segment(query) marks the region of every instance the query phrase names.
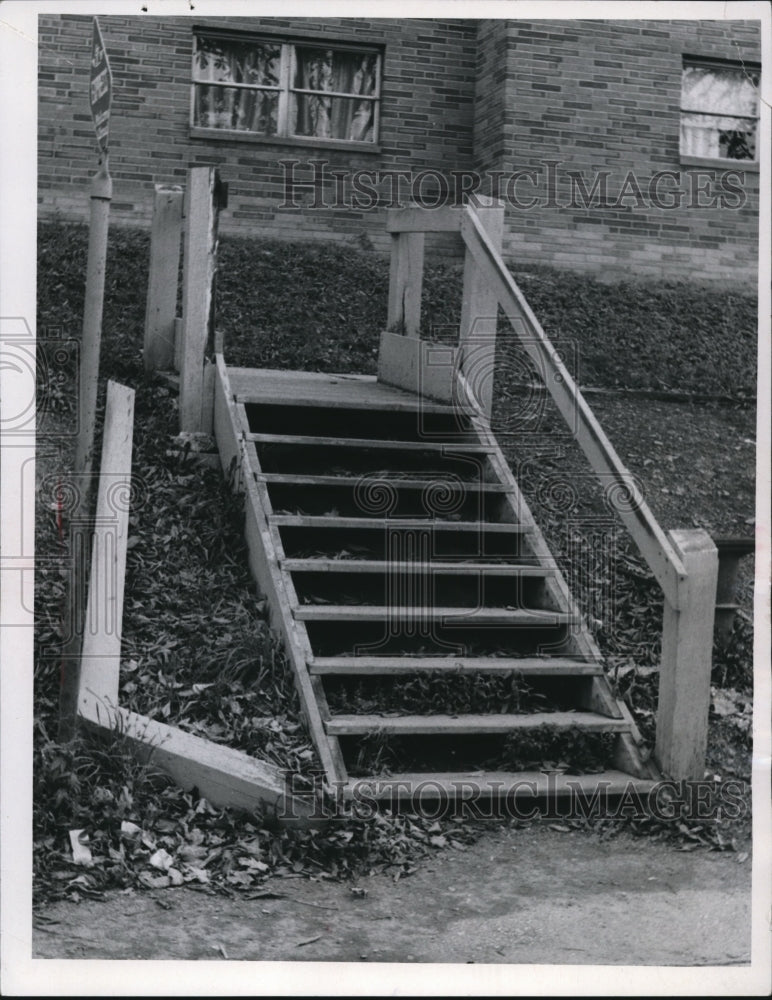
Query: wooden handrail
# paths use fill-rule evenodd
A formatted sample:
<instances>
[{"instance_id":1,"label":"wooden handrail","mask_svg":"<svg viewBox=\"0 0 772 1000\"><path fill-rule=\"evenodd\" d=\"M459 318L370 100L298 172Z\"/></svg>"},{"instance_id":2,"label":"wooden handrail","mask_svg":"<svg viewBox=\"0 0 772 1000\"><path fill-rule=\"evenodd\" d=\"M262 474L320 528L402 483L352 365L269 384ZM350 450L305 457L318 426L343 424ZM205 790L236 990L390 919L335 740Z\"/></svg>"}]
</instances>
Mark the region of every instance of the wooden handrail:
<instances>
[{"instance_id":1,"label":"wooden handrail","mask_svg":"<svg viewBox=\"0 0 772 1000\"><path fill-rule=\"evenodd\" d=\"M687 572L681 559L640 494L635 480L619 458L556 350L551 343L499 253L491 242L477 214L470 204L461 209L460 231L466 245L489 282L524 348L544 377L546 387L597 475L607 484L607 490L622 490L629 501L616 507L621 518L661 587L668 602L675 611L684 606Z\"/></svg>"}]
</instances>

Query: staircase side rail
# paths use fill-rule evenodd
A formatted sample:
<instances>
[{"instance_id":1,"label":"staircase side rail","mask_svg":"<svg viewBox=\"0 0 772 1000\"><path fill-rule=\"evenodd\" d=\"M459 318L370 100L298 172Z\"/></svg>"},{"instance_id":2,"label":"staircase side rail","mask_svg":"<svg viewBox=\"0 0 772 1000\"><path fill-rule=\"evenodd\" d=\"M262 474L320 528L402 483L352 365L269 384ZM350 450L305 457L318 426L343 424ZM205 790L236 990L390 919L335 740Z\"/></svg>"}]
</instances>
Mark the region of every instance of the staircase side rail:
<instances>
[{"instance_id":1,"label":"staircase side rail","mask_svg":"<svg viewBox=\"0 0 772 1000\"><path fill-rule=\"evenodd\" d=\"M677 610L682 606L682 592L687 580L687 573L681 557L656 520L641 494L637 482L621 461L555 348L551 343L499 253L491 242L474 209L468 204L462 211L460 227L462 238L494 291L502 308L526 351L544 377L545 385L588 460L610 495L617 498L616 506L621 518L661 587L670 605Z\"/></svg>"}]
</instances>

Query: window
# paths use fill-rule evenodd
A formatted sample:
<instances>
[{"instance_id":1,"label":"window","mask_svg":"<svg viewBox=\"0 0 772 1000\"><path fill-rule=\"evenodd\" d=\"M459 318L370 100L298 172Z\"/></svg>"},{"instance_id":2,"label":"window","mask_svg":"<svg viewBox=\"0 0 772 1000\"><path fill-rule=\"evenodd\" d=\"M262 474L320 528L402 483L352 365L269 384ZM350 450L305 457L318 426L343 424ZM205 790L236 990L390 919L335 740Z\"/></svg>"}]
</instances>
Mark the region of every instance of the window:
<instances>
[{"instance_id":1,"label":"window","mask_svg":"<svg viewBox=\"0 0 772 1000\"><path fill-rule=\"evenodd\" d=\"M191 124L194 128L239 134L245 137L279 137L315 142L374 144L378 135L381 59L379 51L371 48L321 44L317 42L292 42L267 37L257 38L199 31L194 36Z\"/></svg>"},{"instance_id":2,"label":"window","mask_svg":"<svg viewBox=\"0 0 772 1000\"><path fill-rule=\"evenodd\" d=\"M682 81L680 148L682 156L698 158L757 161L756 143L758 114L759 67L753 65L731 64L684 58Z\"/></svg>"}]
</instances>

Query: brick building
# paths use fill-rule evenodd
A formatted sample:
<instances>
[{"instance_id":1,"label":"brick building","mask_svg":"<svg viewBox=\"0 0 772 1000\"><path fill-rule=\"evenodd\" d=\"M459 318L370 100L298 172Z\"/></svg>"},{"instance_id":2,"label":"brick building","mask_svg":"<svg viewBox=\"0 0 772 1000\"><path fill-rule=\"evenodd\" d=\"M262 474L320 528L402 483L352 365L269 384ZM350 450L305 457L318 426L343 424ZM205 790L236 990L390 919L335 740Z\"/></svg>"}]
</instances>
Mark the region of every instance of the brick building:
<instances>
[{"instance_id":1,"label":"brick building","mask_svg":"<svg viewBox=\"0 0 772 1000\"><path fill-rule=\"evenodd\" d=\"M109 161L114 182L113 223L149 225L154 183L183 183L190 165L217 164L229 188L229 204L221 223L223 230L292 239L366 239L377 249L386 249L385 208L416 201L429 207L453 204L469 190L497 194L506 204L505 252L514 259L607 275L667 276L755 283L758 251L758 157L756 141L760 68L759 21L313 19L101 16L100 21L114 76ZM91 17L48 14L39 18L39 209L41 217L85 218L96 149L88 102ZM451 254L456 244L437 240L437 247Z\"/></svg>"}]
</instances>

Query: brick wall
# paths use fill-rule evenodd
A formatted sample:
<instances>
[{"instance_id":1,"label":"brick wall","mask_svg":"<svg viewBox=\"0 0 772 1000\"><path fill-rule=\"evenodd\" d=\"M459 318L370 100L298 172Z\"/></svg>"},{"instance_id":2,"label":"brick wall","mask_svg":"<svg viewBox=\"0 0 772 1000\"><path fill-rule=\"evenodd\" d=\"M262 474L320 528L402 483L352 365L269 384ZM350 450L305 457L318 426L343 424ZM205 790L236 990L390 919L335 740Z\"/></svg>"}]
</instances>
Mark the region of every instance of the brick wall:
<instances>
[{"instance_id":1,"label":"brick wall","mask_svg":"<svg viewBox=\"0 0 772 1000\"><path fill-rule=\"evenodd\" d=\"M536 175L521 175L507 204L506 252L518 261L546 263L610 277L660 276L747 282L756 282L757 254L758 174L745 169L742 179L724 178L734 192L721 187L721 170L681 165L679 150L679 116L683 54L759 61L759 22L617 21L577 21L508 21L506 27L506 103L502 144L495 148L488 138L478 150L478 165L487 170L502 170L506 178L516 171L537 170ZM583 200L578 178L589 195L600 171L607 171L607 205L599 206L600 194ZM660 171L674 171L678 178L654 177ZM484 45L489 45L487 25L479 30ZM681 207L666 208L680 193Z\"/></svg>"},{"instance_id":2,"label":"brick wall","mask_svg":"<svg viewBox=\"0 0 772 1000\"><path fill-rule=\"evenodd\" d=\"M220 18L212 19L101 16L100 23L113 70L114 86L110 138L110 170L115 182L111 218L116 224L149 224L155 183L184 183L188 166L216 164L229 185L229 206L222 216L222 230L290 238L351 240L366 235L380 250L389 248L381 207L390 204L393 185L409 198L409 187L386 176L377 186L379 200L374 211L350 206L351 187L346 186L343 204L336 204L335 180L325 181L325 208L283 209L285 173L280 160L299 161L292 171L298 182L313 179L309 159L328 161L325 171L442 171L472 168L476 22L457 20ZM194 24L385 46L380 125L380 147L377 152L191 137L189 128L192 33ZM92 18L83 16L41 16L39 23L39 209L42 217L57 212L68 218L82 218L86 210L89 180L97 163L87 95ZM457 240L438 240L438 248L458 253ZM297 203L311 203L315 195L303 190ZM431 175L423 188L431 189Z\"/></svg>"},{"instance_id":3,"label":"brick wall","mask_svg":"<svg viewBox=\"0 0 772 1000\"><path fill-rule=\"evenodd\" d=\"M301 181L312 177L308 160L326 161L326 171L430 172L421 193L430 196L434 175L475 169L484 176L483 191L491 191L496 174L507 206L506 253L518 262L550 264L609 277L658 275L739 282L756 282L758 174L748 171L721 184L721 170L683 166L678 155L682 55L759 60L758 22L453 20L221 18L213 19L102 16L100 21L113 68L114 92L111 128L112 222L119 224L149 224L154 183L183 183L189 165L217 164L230 188L229 206L222 216L222 231L253 232L280 238L359 240L365 235L378 250L389 249L383 222L394 184L402 201L410 196L410 184L382 178L375 207L350 206L351 187L337 206L333 179L325 187L326 208L310 208L311 194L300 195L301 211L283 208L285 160L298 161L293 174ZM189 124L192 29L198 24L385 46L379 150L365 151L191 137ZM97 162L87 99L91 17L46 15L40 18L39 190L41 215L86 218L89 180ZM457 237L436 237L429 249L460 253ZM607 204L599 205L592 185L605 170ZM661 202L680 196L680 206L666 209Z\"/></svg>"}]
</instances>

